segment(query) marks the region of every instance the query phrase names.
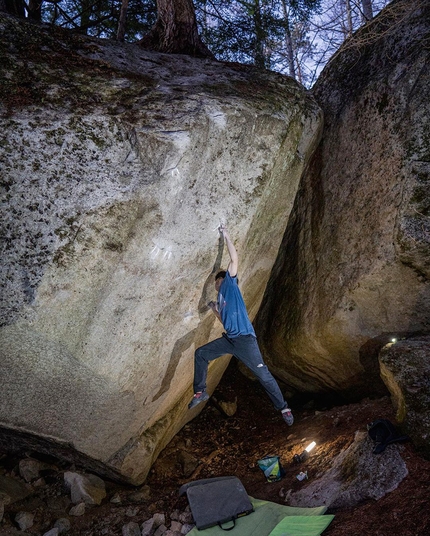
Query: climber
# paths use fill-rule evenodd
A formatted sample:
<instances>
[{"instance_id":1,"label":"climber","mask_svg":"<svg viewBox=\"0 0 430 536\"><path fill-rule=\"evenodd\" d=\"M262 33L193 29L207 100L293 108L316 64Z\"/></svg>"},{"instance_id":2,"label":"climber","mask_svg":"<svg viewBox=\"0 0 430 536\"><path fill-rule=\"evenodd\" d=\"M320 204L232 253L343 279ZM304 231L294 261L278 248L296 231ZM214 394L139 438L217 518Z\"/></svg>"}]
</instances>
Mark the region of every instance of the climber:
<instances>
[{"instance_id":1,"label":"climber","mask_svg":"<svg viewBox=\"0 0 430 536\"><path fill-rule=\"evenodd\" d=\"M202 402L208 400L209 396L205 389L208 366L209 362L227 354L232 354L251 370L260 382L276 409L282 411L282 416L287 425L291 426L294 420L291 410L288 406L275 379L266 366L259 348L254 329L249 319L244 301L238 286L237 274L238 264L238 255L225 226L221 225L219 230L223 237L229 253L230 259L227 271L219 271L215 277L215 288L218 293L217 302L209 302L209 306L223 325L225 332L221 337L210 342L195 351L194 371L194 396L189 405L190 409Z\"/></svg>"}]
</instances>

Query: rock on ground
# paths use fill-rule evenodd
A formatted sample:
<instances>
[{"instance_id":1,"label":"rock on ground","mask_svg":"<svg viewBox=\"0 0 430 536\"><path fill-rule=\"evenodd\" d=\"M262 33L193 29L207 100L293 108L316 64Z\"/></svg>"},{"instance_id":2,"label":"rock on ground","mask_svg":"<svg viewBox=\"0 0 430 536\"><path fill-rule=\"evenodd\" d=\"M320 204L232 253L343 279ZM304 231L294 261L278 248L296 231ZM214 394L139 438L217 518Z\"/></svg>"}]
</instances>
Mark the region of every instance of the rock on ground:
<instances>
[{"instance_id":1,"label":"rock on ground","mask_svg":"<svg viewBox=\"0 0 430 536\"><path fill-rule=\"evenodd\" d=\"M430 336L422 336L398 341L390 343L383 348L379 356L382 378L391 394L396 413L396 417L403 431L409 435L414 442L423 452L426 457L430 459L430 418L428 409L430 405Z\"/></svg>"},{"instance_id":2,"label":"rock on ground","mask_svg":"<svg viewBox=\"0 0 430 536\"><path fill-rule=\"evenodd\" d=\"M351 508L367 499L378 500L398 487L401 481L408 475L408 471L396 445L391 445L381 454L372 454L374 444L364 431L356 434L354 442L334 459L332 468L320 478L313 481L301 491L291 494L288 499L288 504L292 506L311 507L324 505L333 509L344 508Z\"/></svg>"}]
</instances>

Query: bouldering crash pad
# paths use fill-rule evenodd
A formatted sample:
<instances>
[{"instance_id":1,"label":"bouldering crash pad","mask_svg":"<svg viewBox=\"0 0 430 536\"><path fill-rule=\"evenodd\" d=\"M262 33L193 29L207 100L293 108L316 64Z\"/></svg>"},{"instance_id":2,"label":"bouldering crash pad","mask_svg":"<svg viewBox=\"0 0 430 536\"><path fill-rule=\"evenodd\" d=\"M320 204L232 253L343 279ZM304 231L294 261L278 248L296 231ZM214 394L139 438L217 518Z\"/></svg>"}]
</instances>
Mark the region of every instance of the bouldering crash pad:
<instances>
[{"instance_id":1,"label":"bouldering crash pad","mask_svg":"<svg viewBox=\"0 0 430 536\"><path fill-rule=\"evenodd\" d=\"M228 522L232 522L234 527L235 519L249 514L253 512L253 507L244 487L238 478L234 476L226 476L199 480L185 484L179 490L180 495L186 493L194 520L198 529L205 529L215 525L221 525Z\"/></svg>"},{"instance_id":2,"label":"bouldering crash pad","mask_svg":"<svg viewBox=\"0 0 430 536\"><path fill-rule=\"evenodd\" d=\"M236 536L320 536L334 518L334 515L324 515L327 509L325 506L310 508L290 507L249 497L255 511L249 516L237 518L235 528L229 533ZM189 536L220 536L225 535L226 531L217 526L201 530L195 528L189 532Z\"/></svg>"}]
</instances>

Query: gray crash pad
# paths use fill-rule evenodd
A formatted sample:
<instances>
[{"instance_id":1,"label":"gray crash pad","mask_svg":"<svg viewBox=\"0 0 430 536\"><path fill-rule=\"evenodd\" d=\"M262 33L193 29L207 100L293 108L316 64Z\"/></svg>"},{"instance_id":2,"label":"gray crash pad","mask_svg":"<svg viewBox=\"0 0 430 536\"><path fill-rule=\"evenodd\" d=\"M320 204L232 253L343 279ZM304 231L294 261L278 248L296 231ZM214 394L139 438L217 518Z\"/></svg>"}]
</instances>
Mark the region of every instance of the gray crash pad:
<instances>
[{"instance_id":1,"label":"gray crash pad","mask_svg":"<svg viewBox=\"0 0 430 536\"><path fill-rule=\"evenodd\" d=\"M214 478L197 480L183 485L179 491L180 495L186 493L197 529L202 530L216 525L223 526L226 531L225 524L230 522L233 528L236 519L252 513L254 509L245 489L239 479L234 476L228 476Z\"/></svg>"}]
</instances>

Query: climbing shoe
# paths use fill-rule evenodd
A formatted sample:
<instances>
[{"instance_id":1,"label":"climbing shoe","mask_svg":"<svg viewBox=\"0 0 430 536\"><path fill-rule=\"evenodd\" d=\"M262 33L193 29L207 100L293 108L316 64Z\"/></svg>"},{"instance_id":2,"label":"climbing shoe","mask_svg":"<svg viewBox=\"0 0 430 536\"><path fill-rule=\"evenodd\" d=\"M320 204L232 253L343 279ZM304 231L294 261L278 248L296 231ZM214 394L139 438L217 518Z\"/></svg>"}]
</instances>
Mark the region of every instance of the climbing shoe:
<instances>
[{"instance_id":1,"label":"climbing shoe","mask_svg":"<svg viewBox=\"0 0 430 536\"><path fill-rule=\"evenodd\" d=\"M189 404L188 407L190 409L194 408L196 406L200 403L205 401L209 399L209 396L206 391L201 391L203 392L198 392L194 394L193 398Z\"/></svg>"},{"instance_id":2,"label":"climbing shoe","mask_svg":"<svg viewBox=\"0 0 430 536\"><path fill-rule=\"evenodd\" d=\"M294 423L294 418L290 408L286 407L281 411L282 415L283 418L287 425L290 426Z\"/></svg>"}]
</instances>

